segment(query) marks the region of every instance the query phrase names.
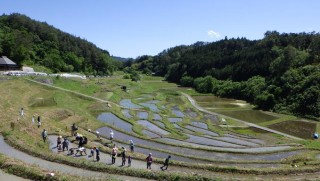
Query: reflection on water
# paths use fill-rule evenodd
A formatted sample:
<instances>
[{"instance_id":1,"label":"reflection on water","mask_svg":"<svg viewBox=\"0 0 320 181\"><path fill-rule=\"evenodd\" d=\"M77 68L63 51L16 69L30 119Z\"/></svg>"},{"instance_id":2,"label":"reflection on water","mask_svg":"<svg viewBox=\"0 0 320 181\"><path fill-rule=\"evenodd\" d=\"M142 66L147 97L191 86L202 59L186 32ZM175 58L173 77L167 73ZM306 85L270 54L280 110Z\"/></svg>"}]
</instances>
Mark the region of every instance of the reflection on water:
<instances>
[{"instance_id":1,"label":"reflection on water","mask_svg":"<svg viewBox=\"0 0 320 181\"><path fill-rule=\"evenodd\" d=\"M153 120L158 120L156 121L162 120L162 117L158 114L153 114Z\"/></svg>"},{"instance_id":2,"label":"reflection on water","mask_svg":"<svg viewBox=\"0 0 320 181\"><path fill-rule=\"evenodd\" d=\"M131 109L138 109L143 108L143 107L136 104L132 103L131 99L124 99L120 101L120 105L126 108Z\"/></svg>"},{"instance_id":3,"label":"reflection on water","mask_svg":"<svg viewBox=\"0 0 320 181\"><path fill-rule=\"evenodd\" d=\"M208 127L206 123L200 122L192 122L192 126L193 125L197 127L203 128L204 129L208 129Z\"/></svg>"},{"instance_id":4,"label":"reflection on water","mask_svg":"<svg viewBox=\"0 0 320 181\"><path fill-rule=\"evenodd\" d=\"M256 123L260 123L277 119L277 117L270 115L258 110L248 110L230 111L223 111L215 110L215 112L220 113L224 115L228 116L242 120L249 122Z\"/></svg>"},{"instance_id":5,"label":"reflection on water","mask_svg":"<svg viewBox=\"0 0 320 181\"><path fill-rule=\"evenodd\" d=\"M148 117L148 112L138 112L137 115L138 118L143 119L147 119Z\"/></svg>"},{"instance_id":6,"label":"reflection on water","mask_svg":"<svg viewBox=\"0 0 320 181\"><path fill-rule=\"evenodd\" d=\"M132 125L129 123L119 118L112 113L108 112L104 113L103 113L98 116L97 119L101 121L117 127L129 132L132 132Z\"/></svg>"},{"instance_id":7,"label":"reflection on water","mask_svg":"<svg viewBox=\"0 0 320 181\"><path fill-rule=\"evenodd\" d=\"M172 108L172 113L178 117L184 117L184 113L179 109L180 108L176 106Z\"/></svg>"},{"instance_id":8,"label":"reflection on water","mask_svg":"<svg viewBox=\"0 0 320 181\"><path fill-rule=\"evenodd\" d=\"M172 123L181 122L182 120L182 118L168 118L168 121Z\"/></svg>"},{"instance_id":9,"label":"reflection on water","mask_svg":"<svg viewBox=\"0 0 320 181\"><path fill-rule=\"evenodd\" d=\"M164 135L169 134L169 132L167 132L167 131L160 128L152 123L148 122L150 121L144 120L138 120L137 123L144 126L153 131Z\"/></svg>"},{"instance_id":10,"label":"reflection on water","mask_svg":"<svg viewBox=\"0 0 320 181\"><path fill-rule=\"evenodd\" d=\"M129 110L125 109L126 110L121 110L121 111L125 117L130 119L130 118L134 117L129 113Z\"/></svg>"}]
</instances>

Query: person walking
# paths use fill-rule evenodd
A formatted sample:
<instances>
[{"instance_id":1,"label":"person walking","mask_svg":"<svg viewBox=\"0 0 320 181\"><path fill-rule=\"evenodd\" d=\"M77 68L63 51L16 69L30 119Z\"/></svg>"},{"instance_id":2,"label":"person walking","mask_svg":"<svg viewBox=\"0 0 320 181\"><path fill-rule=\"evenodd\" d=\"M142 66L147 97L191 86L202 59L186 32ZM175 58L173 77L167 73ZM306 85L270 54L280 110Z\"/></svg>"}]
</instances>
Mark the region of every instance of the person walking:
<instances>
[{"instance_id":1,"label":"person walking","mask_svg":"<svg viewBox=\"0 0 320 181\"><path fill-rule=\"evenodd\" d=\"M47 131L44 129L42 133L42 137L44 142L45 142L48 135L47 136Z\"/></svg>"},{"instance_id":2,"label":"person walking","mask_svg":"<svg viewBox=\"0 0 320 181\"><path fill-rule=\"evenodd\" d=\"M71 127L71 136L74 136L76 131L78 130L78 128L75 124L74 122L73 125Z\"/></svg>"},{"instance_id":3,"label":"person walking","mask_svg":"<svg viewBox=\"0 0 320 181\"><path fill-rule=\"evenodd\" d=\"M96 131L96 135L98 140L100 140L100 135L99 131Z\"/></svg>"},{"instance_id":4,"label":"person walking","mask_svg":"<svg viewBox=\"0 0 320 181\"><path fill-rule=\"evenodd\" d=\"M39 115L37 119L38 123L38 128L40 128L41 124L41 119Z\"/></svg>"},{"instance_id":5,"label":"person walking","mask_svg":"<svg viewBox=\"0 0 320 181\"><path fill-rule=\"evenodd\" d=\"M115 162L117 154L117 150L118 150L115 144L114 147L112 150L112 164L115 164Z\"/></svg>"},{"instance_id":6,"label":"person walking","mask_svg":"<svg viewBox=\"0 0 320 181\"><path fill-rule=\"evenodd\" d=\"M130 151L133 152L134 152L134 144L132 140L128 140L130 141Z\"/></svg>"},{"instance_id":7,"label":"person walking","mask_svg":"<svg viewBox=\"0 0 320 181\"><path fill-rule=\"evenodd\" d=\"M164 164L161 168L160 166L161 170L167 170L169 163L169 159L172 157L170 155L165 159Z\"/></svg>"},{"instance_id":8,"label":"person walking","mask_svg":"<svg viewBox=\"0 0 320 181\"><path fill-rule=\"evenodd\" d=\"M114 133L112 129L110 132L110 140L113 140L114 136Z\"/></svg>"},{"instance_id":9,"label":"person walking","mask_svg":"<svg viewBox=\"0 0 320 181\"><path fill-rule=\"evenodd\" d=\"M62 136L59 135L57 138L57 146L56 146L58 150L62 150L62 145L61 147L62 141Z\"/></svg>"},{"instance_id":10,"label":"person walking","mask_svg":"<svg viewBox=\"0 0 320 181\"><path fill-rule=\"evenodd\" d=\"M153 160L152 155L152 153L149 153L148 157L146 158L147 164L147 169L151 169L151 165Z\"/></svg>"},{"instance_id":11,"label":"person walking","mask_svg":"<svg viewBox=\"0 0 320 181\"><path fill-rule=\"evenodd\" d=\"M122 161L122 165L120 166L124 166L126 161L126 148L122 147L123 151L121 153Z\"/></svg>"},{"instance_id":12,"label":"person walking","mask_svg":"<svg viewBox=\"0 0 320 181\"><path fill-rule=\"evenodd\" d=\"M24 110L23 106L20 110L20 116L23 117L24 117Z\"/></svg>"},{"instance_id":13,"label":"person walking","mask_svg":"<svg viewBox=\"0 0 320 181\"><path fill-rule=\"evenodd\" d=\"M66 137L65 139L64 137L64 141L62 143L62 147L63 151L66 149L68 151L69 142Z\"/></svg>"},{"instance_id":14,"label":"person walking","mask_svg":"<svg viewBox=\"0 0 320 181\"><path fill-rule=\"evenodd\" d=\"M100 160L100 151L97 147L95 150L96 150L96 161L99 162Z\"/></svg>"},{"instance_id":15,"label":"person walking","mask_svg":"<svg viewBox=\"0 0 320 181\"><path fill-rule=\"evenodd\" d=\"M128 167L130 167L131 166L132 158L129 154L128 159Z\"/></svg>"}]
</instances>

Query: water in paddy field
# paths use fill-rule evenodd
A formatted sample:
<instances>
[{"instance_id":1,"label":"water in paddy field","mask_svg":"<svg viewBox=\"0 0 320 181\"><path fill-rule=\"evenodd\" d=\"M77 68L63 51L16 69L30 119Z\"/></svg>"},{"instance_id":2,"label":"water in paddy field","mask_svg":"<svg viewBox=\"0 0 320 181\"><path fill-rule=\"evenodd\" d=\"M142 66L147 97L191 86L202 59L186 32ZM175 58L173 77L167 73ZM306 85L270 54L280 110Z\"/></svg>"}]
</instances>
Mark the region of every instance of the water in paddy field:
<instances>
[{"instance_id":1,"label":"water in paddy field","mask_svg":"<svg viewBox=\"0 0 320 181\"><path fill-rule=\"evenodd\" d=\"M131 109L139 109L143 108L143 107L136 104L132 103L131 99L124 99L120 101L120 105L126 108Z\"/></svg>"},{"instance_id":2,"label":"water in paddy field","mask_svg":"<svg viewBox=\"0 0 320 181\"><path fill-rule=\"evenodd\" d=\"M101 114L96 118L101 121L117 127L129 132L133 132L132 129L132 125L129 123L119 118L112 113L108 112L106 112Z\"/></svg>"},{"instance_id":3,"label":"water in paddy field","mask_svg":"<svg viewBox=\"0 0 320 181\"><path fill-rule=\"evenodd\" d=\"M125 109L126 110L121 110L122 114L127 118L129 118L129 119L133 117L129 112L129 110Z\"/></svg>"},{"instance_id":4,"label":"water in paddy field","mask_svg":"<svg viewBox=\"0 0 320 181\"><path fill-rule=\"evenodd\" d=\"M265 113L262 111L256 110L252 110L252 106L244 101L232 99L225 98L221 98L211 95L213 96L195 96L193 97L201 107L224 115L249 122L255 123L259 123L277 119L278 117Z\"/></svg>"},{"instance_id":5,"label":"water in paddy field","mask_svg":"<svg viewBox=\"0 0 320 181\"><path fill-rule=\"evenodd\" d=\"M143 119L147 119L148 117L148 112L138 112L137 115L138 118Z\"/></svg>"},{"instance_id":6,"label":"water in paddy field","mask_svg":"<svg viewBox=\"0 0 320 181\"><path fill-rule=\"evenodd\" d=\"M150 121L144 120L138 120L137 123L144 126L153 131L158 133L166 135L167 134L169 134L169 132L167 132L167 131L160 128L154 124L149 122Z\"/></svg>"},{"instance_id":7,"label":"water in paddy field","mask_svg":"<svg viewBox=\"0 0 320 181\"><path fill-rule=\"evenodd\" d=\"M153 120L158 120L156 121L162 120L162 117L158 114L153 114Z\"/></svg>"}]
</instances>

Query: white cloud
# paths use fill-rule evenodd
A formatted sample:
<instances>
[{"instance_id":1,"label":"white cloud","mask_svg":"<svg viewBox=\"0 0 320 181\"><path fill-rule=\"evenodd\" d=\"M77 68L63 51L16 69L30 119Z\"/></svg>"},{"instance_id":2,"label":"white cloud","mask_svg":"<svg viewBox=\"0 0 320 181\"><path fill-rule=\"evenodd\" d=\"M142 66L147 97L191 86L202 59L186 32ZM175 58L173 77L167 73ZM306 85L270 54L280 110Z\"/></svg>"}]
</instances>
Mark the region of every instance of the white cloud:
<instances>
[{"instance_id":1,"label":"white cloud","mask_svg":"<svg viewBox=\"0 0 320 181\"><path fill-rule=\"evenodd\" d=\"M219 38L221 35L218 33L212 30L209 30L208 32L208 36L211 38Z\"/></svg>"}]
</instances>

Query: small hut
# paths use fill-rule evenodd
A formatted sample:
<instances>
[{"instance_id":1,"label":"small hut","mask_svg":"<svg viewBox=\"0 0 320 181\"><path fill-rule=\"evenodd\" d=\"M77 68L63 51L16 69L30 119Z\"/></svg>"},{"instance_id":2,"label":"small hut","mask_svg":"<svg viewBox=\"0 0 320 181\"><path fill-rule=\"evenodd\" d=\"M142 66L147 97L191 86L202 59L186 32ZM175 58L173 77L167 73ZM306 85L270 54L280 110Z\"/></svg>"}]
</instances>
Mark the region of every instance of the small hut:
<instances>
[{"instance_id":1,"label":"small hut","mask_svg":"<svg viewBox=\"0 0 320 181\"><path fill-rule=\"evenodd\" d=\"M11 60L5 56L2 56L2 58L0 58L0 71L15 70L19 69L19 66Z\"/></svg>"}]
</instances>

